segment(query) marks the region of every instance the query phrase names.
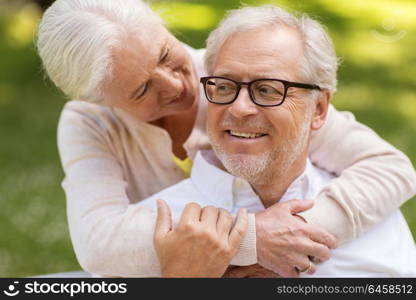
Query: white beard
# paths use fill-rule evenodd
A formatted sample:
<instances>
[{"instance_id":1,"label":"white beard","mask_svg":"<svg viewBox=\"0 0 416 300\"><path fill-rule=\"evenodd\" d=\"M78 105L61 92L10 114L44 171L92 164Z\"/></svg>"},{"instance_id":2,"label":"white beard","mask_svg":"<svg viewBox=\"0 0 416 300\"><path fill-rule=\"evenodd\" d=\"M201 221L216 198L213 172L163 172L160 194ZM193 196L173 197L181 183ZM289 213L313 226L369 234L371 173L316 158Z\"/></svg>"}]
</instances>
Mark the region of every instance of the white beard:
<instances>
[{"instance_id":1,"label":"white beard","mask_svg":"<svg viewBox=\"0 0 416 300\"><path fill-rule=\"evenodd\" d=\"M288 142L278 148L271 149L259 154L252 154L230 153L226 152L218 142L214 138L208 127L208 134L210 138L213 149L217 156L229 173L235 176L247 180L250 184L259 185L265 185L278 177L287 176L291 166L295 163L304 152L308 144L309 138L309 128L312 115L308 113L308 117L304 121L296 139Z\"/></svg>"},{"instance_id":2,"label":"white beard","mask_svg":"<svg viewBox=\"0 0 416 300\"><path fill-rule=\"evenodd\" d=\"M267 168L274 160L272 157L272 153L268 152L257 155L243 154L230 154L225 152L220 148L213 146L215 152L227 170L229 172L233 175L244 179L253 184L259 184L267 182L268 180L265 175Z\"/></svg>"}]
</instances>

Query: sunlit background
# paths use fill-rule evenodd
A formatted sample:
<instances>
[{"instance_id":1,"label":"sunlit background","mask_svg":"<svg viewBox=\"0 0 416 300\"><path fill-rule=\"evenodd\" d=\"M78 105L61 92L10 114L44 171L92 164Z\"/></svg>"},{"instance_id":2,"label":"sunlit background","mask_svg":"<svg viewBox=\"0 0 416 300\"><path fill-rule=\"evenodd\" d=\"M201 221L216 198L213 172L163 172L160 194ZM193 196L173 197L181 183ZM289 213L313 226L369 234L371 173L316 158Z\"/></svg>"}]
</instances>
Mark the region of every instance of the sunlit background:
<instances>
[{"instance_id":1,"label":"sunlit background","mask_svg":"<svg viewBox=\"0 0 416 300\"><path fill-rule=\"evenodd\" d=\"M72 249L67 226L64 195L60 185L63 176L56 147L56 127L60 112L65 102L63 95L44 78L34 46L35 32L42 10L49 1L0 0L0 277L19 276L29 276L80 269ZM335 43L338 55L343 60L339 73L339 88L333 102L338 109L352 111L358 120L373 128L382 137L403 151L416 163L416 2L412 0L389 1L385 0L358 0L340 1L326 0L304 1L254 1L244 0L246 4L277 3L287 8L310 13L326 25ZM209 31L214 28L226 10L239 7L239 1L210 0L206 1L153 1L153 7L163 16L173 33L181 40L196 48L202 48ZM416 235L416 204L413 198L405 204L402 209L415 237Z\"/></svg>"}]
</instances>

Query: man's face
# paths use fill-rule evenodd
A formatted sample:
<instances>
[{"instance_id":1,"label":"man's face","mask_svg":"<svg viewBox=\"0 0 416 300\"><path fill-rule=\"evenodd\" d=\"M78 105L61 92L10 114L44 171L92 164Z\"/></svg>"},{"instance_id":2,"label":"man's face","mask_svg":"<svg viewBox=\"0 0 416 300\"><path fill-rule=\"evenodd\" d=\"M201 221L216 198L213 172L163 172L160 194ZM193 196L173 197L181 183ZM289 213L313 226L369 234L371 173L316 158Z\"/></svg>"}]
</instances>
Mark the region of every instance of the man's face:
<instances>
[{"instance_id":1,"label":"man's face","mask_svg":"<svg viewBox=\"0 0 416 300\"><path fill-rule=\"evenodd\" d=\"M246 179L252 183L262 184L269 180L271 176L283 175L297 164L303 169L307 153L307 146L316 105L310 90L294 88L289 88L285 102L281 105L276 107L259 107L251 101L247 88L243 86L237 99L231 104L225 105L209 104L207 129L215 152L226 168L232 174ZM238 33L228 40L220 50L214 68L214 76L222 76L236 80L246 82L262 78L272 78L298 82L305 82L300 76L301 63L303 55L303 46L298 33L293 29L286 27L280 27L259 29Z\"/></svg>"}]
</instances>

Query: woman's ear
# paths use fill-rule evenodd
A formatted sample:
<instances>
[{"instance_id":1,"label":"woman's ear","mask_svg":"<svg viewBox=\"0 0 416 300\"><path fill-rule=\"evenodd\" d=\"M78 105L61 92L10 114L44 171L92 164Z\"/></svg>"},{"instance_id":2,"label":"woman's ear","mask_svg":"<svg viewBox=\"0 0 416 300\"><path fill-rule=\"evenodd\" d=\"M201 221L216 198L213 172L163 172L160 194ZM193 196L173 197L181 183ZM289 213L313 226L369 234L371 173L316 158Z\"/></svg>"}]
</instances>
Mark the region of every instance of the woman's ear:
<instances>
[{"instance_id":1,"label":"woman's ear","mask_svg":"<svg viewBox=\"0 0 416 300\"><path fill-rule=\"evenodd\" d=\"M311 130L317 130L321 128L324 124L325 123L329 107L330 102L332 97L332 93L329 90L325 89L321 91L320 91L317 99L315 105L315 112L312 119L311 126Z\"/></svg>"}]
</instances>

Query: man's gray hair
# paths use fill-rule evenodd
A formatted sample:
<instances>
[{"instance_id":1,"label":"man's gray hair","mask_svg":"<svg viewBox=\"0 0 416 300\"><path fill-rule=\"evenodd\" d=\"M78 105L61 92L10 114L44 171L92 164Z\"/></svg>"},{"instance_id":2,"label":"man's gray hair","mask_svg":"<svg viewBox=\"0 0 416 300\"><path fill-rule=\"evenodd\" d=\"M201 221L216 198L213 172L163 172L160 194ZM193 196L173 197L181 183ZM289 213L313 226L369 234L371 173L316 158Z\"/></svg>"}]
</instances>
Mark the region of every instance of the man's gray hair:
<instances>
[{"instance_id":1,"label":"man's gray hair","mask_svg":"<svg viewBox=\"0 0 416 300\"><path fill-rule=\"evenodd\" d=\"M155 14L146 3L140 0L57 0L46 11L39 26L37 45L38 52L42 60L44 68L52 81L70 98L92 101L102 101L102 83L110 78L112 67L112 49L121 45L121 41L133 32L137 31L145 24L163 23L160 17Z\"/></svg>"},{"instance_id":2,"label":"man's gray hair","mask_svg":"<svg viewBox=\"0 0 416 300\"><path fill-rule=\"evenodd\" d=\"M256 7L245 7L236 10L230 11L226 18L222 21L218 28L209 35L207 42L207 50L205 56L205 68L209 75L212 75L218 53L223 44L236 33L248 30L279 25L287 26L296 29L302 38L304 47L304 55L302 65L301 75L307 83L313 83L331 91L335 92L337 84L337 74L338 60L336 56L332 41L320 23L314 20L305 14L294 15L276 6L270 5ZM249 47L249 45L241 45L241 47Z\"/></svg>"}]
</instances>

